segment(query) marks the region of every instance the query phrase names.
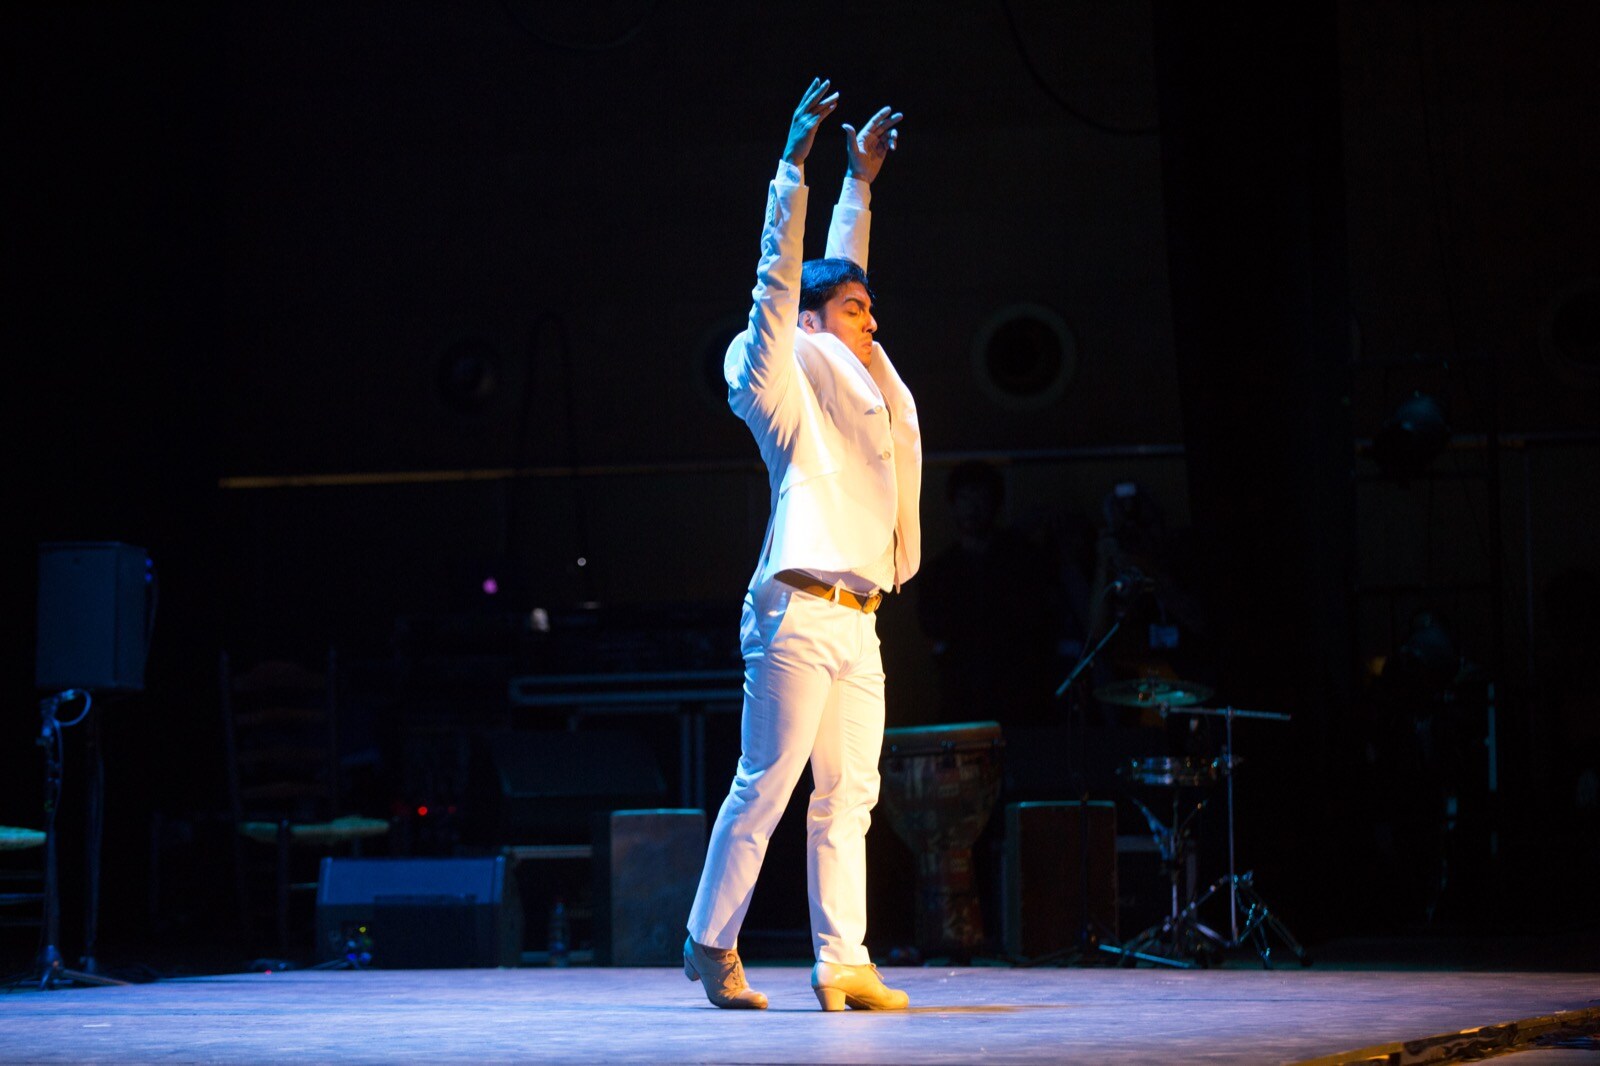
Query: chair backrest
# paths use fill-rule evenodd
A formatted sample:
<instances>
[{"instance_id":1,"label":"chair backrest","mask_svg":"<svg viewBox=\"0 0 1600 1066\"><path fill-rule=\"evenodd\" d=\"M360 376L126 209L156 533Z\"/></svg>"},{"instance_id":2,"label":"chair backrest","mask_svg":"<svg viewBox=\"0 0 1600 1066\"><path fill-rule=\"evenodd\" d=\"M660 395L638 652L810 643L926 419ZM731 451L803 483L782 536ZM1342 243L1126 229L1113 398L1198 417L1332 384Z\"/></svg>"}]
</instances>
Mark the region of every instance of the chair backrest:
<instances>
[{"instance_id":1,"label":"chair backrest","mask_svg":"<svg viewBox=\"0 0 1600 1066\"><path fill-rule=\"evenodd\" d=\"M220 679L232 814L236 823L253 820L304 822L324 821L339 813L336 655L329 650L325 671L315 671L285 660L265 660L237 674L226 651L221 656Z\"/></svg>"}]
</instances>

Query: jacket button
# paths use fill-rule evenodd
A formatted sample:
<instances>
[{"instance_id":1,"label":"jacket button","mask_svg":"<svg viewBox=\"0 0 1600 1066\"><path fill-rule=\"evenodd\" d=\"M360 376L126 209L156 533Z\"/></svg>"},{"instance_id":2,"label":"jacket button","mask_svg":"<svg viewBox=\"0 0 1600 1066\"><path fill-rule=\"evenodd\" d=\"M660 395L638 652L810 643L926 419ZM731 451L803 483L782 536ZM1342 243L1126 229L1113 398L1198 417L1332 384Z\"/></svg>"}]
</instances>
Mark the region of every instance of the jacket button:
<instances>
[{"instance_id":1,"label":"jacket button","mask_svg":"<svg viewBox=\"0 0 1600 1066\"><path fill-rule=\"evenodd\" d=\"M892 454L890 450L886 450L882 453L881 457L886 460L890 459Z\"/></svg>"}]
</instances>

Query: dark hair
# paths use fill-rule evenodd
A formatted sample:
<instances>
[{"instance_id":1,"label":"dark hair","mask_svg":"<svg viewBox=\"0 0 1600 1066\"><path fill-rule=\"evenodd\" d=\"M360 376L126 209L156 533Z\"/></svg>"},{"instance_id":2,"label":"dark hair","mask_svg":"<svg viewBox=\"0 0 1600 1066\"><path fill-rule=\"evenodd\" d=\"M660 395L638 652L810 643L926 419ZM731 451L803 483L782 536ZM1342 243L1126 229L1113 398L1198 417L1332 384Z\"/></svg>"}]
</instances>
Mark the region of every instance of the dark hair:
<instances>
[{"instance_id":1,"label":"dark hair","mask_svg":"<svg viewBox=\"0 0 1600 1066\"><path fill-rule=\"evenodd\" d=\"M1003 504L1005 493L1004 479L1000 471L992 464L979 460L968 460L958 464L951 469L946 482L946 497L953 501L958 493L969 488L979 489L987 495L996 510Z\"/></svg>"},{"instance_id":2,"label":"dark hair","mask_svg":"<svg viewBox=\"0 0 1600 1066\"><path fill-rule=\"evenodd\" d=\"M867 291L869 299L874 299L866 271L848 258L826 258L804 262L802 267L801 290L799 308L801 312L818 310L837 294L839 289L850 282L860 283Z\"/></svg>"}]
</instances>

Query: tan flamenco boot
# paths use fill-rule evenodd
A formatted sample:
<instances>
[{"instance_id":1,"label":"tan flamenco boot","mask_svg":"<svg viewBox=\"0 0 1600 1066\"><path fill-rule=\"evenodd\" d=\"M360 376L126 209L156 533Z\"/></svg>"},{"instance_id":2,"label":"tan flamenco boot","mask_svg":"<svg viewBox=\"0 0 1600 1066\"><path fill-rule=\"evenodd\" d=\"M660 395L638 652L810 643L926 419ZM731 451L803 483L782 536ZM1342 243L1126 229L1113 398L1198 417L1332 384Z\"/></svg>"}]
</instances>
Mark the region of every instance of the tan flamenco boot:
<instances>
[{"instance_id":1,"label":"tan flamenco boot","mask_svg":"<svg viewBox=\"0 0 1600 1066\"><path fill-rule=\"evenodd\" d=\"M824 1011L839 1011L847 1007L858 1010L902 1010L909 1006L909 997L904 991L886 987L874 965L849 965L818 961L812 972L812 986Z\"/></svg>"},{"instance_id":2,"label":"tan flamenco boot","mask_svg":"<svg viewBox=\"0 0 1600 1066\"><path fill-rule=\"evenodd\" d=\"M746 982L742 965L736 950L724 950L701 945L687 937L684 947L684 971L687 979L700 981L710 1002L719 1008L740 1009L766 1009L769 1001L764 994L749 988Z\"/></svg>"}]
</instances>

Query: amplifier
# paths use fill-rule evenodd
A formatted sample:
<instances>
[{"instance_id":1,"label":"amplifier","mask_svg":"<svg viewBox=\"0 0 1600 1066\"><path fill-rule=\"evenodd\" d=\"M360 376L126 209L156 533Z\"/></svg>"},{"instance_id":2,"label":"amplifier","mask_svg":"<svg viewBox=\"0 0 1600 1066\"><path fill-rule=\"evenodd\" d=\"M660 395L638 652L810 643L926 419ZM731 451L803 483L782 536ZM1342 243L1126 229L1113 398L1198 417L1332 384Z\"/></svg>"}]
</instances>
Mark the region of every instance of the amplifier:
<instances>
[{"instance_id":1,"label":"amplifier","mask_svg":"<svg viewBox=\"0 0 1600 1066\"><path fill-rule=\"evenodd\" d=\"M391 969L518 966L521 958L523 918L517 887L504 856L478 858L326 858L322 861L317 893L316 926L318 959L338 959L353 951L370 953L372 967Z\"/></svg>"},{"instance_id":2,"label":"amplifier","mask_svg":"<svg viewBox=\"0 0 1600 1066\"><path fill-rule=\"evenodd\" d=\"M704 812L698 809L621 810L597 817L594 843L596 907L596 961L605 966L672 966L681 961L685 927L698 884L706 843Z\"/></svg>"},{"instance_id":3,"label":"amplifier","mask_svg":"<svg viewBox=\"0 0 1600 1066\"><path fill-rule=\"evenodd\" d=\"M1035 958L1075 946L1084 918L1083 858L1088 862L1088 918L1095 933L1104 941L1118 940L1115 804L1111 801L1091 801L1088 805L1086 841L1081 832L1084 819L1079 801L1018 803L1007 805L1003 882L1005 949L1010 957Z\"/></svg>"}]
</instances>

